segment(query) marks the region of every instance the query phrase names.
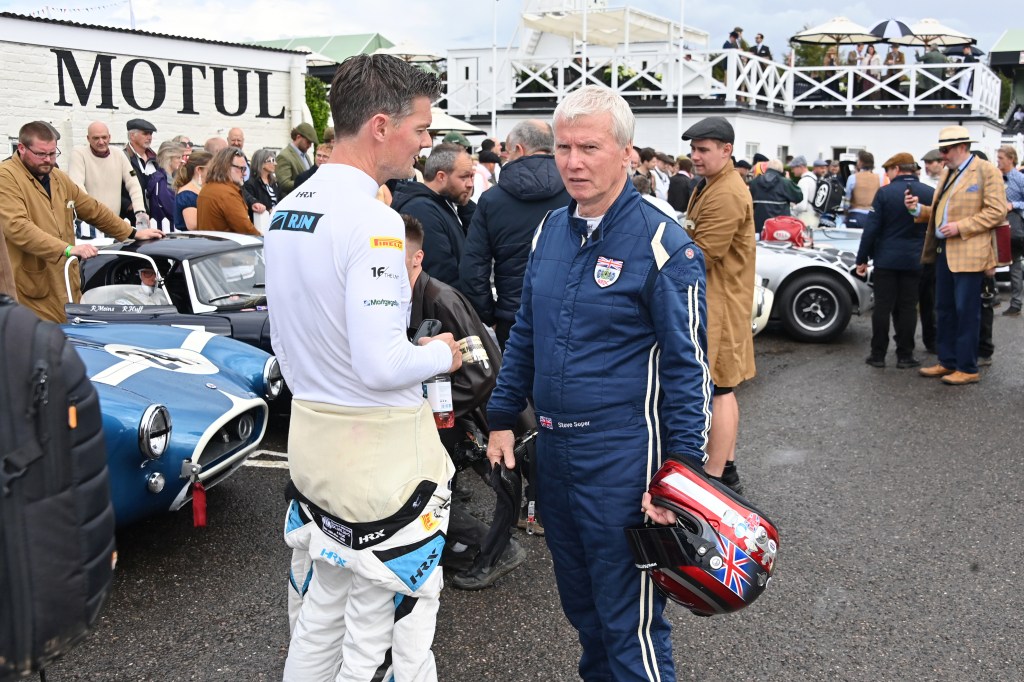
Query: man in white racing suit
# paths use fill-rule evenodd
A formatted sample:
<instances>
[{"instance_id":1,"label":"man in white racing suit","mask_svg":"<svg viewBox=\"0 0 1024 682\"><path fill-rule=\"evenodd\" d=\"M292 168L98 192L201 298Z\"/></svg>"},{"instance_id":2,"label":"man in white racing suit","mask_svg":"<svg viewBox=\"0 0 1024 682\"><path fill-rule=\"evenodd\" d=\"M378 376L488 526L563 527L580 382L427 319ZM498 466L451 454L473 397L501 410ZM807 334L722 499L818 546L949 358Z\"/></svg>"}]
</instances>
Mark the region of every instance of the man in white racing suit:
<instances>
[{"instance_id":1,"label":"man in white racing suit","mask_svg":"<svg viewBox=\"0 0 1024 682\"><path fill-rule=\"evenodd\" d=\"M283 679L296 681L394 679L420 682L437 680L431 648L442 578L438 564L445 541L453 467L441 443L420 386L424 379L460 368L461 352L450 333L423 340L415 347L406 337L411 291L404 272L404 225L399 215L374 197L387 179L411 176L414 156L429 144L430 103L441 95L439 79L386 55L357 55L339 66L332 85L331 105L337 139L331 158L303 187L280 202L265 239L266 279L273 345L293 397L288 448L291 475L289 521L300 513L310 520L307 550L314 569L294 627Z\"/></svg>"}]
</instances>

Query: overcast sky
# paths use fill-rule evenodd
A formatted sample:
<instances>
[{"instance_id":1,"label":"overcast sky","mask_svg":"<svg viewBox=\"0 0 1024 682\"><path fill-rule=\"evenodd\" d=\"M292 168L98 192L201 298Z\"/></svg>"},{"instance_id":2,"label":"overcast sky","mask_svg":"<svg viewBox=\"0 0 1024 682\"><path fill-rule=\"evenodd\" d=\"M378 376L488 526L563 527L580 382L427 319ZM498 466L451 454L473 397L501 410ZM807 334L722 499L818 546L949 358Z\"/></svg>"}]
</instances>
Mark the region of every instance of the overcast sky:
<instances>
[{"instance_id":1,"label":"overcast sky","mask_svg":"<svg viewBox=\"0 0 1024 682\"><path fill-rule=\"evenodd\" d=\"M496 10L499 47L519 43L518 24L525 3L521 0L399 0L234 0L132 0L137 29L238 42L299 36L379 32L394 42L410 42L442 54L447 48L491 46ZM978 39L978 46L987 52L1006 28L1024 27L1024 17L1017 21L1022 4L1014 0L927 0L858 0L831 1L725 0L682 1L678 0L607 1L609 7L629 6L676 20L684 3L685 24L710 32L712 48L720 46L736 23L744 27L744 37L753 42L753 34L761 31L777 56L786 51L786 39L807 25L818 25L840 14L869 27L891 17L910 23L931 17ZM78 11L51 10L49 17L86 23L130 27L128 0L0 0L0 9L29 15L49 5ZM549 6L558 0L545 0Z\"/></svg>"}]
</instances>

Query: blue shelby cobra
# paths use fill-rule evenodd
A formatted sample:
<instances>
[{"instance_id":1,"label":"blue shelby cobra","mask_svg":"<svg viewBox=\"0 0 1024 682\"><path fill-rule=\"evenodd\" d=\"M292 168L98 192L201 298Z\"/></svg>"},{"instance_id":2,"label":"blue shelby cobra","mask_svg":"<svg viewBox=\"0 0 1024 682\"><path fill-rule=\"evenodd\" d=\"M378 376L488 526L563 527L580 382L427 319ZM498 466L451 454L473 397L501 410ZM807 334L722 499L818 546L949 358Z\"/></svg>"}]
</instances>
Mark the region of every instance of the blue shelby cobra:
<instances>
[{"instance_id":1,"label":"blue shelby cobra","mask_svg":"<svg viewBox=\"0 0 1024 682\"><path fill-rule=\"evenodd\" d=\"M114 507L118 527L156 514L179 509L192 498L192 482L199 481L208 489L233 473L257 447L266 430L268 414L267 400L275 399L284 386L276 358L249 345L206 332L173 327L84 323L62 327L81 357L99 393Z\"/></svg>"}]
</instances>

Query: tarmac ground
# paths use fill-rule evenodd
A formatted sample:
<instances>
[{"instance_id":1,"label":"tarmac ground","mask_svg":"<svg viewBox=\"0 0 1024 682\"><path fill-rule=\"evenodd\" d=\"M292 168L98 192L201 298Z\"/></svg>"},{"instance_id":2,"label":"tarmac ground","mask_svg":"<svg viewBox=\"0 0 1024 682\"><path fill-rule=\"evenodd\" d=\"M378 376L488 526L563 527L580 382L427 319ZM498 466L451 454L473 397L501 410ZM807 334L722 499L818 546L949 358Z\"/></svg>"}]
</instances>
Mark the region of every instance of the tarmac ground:
<instances>
[{"instance_id":1,"label":"tarmac ground","mask_svg":"<svg viewBox=\"0 0 1024 682\"><path fill-rule=\"evenodd\" d=\"M749 498L781 528L778 570L767 592L749 609L727 616L700 619L674 604L668 607L679 680L1024 680L1021 547L1024 530L1021 442L1024 319L1000 317L997 309L995 361L976 386L952 387L896 367L892 349L886 370L865 366L871 321L855 317L840 339L827 345L799 344L772 327L756 338L758 377L737 389L741 413L738 460ZM277 457L264 456L209 493L209 527L194 530L189 508L127 528L118 533L119 562L114 589L95 632L48 671L49 682L72 680L280 680L287 649L286 579L289 553L281 538L286 471ZM574 680L580 650L574 632L562 614L544 539L518 532L529 561L488 591L444 590L434 647L440 680ZM286 426L279 420L263 443L268 450L285 451ZM474 511L485 515L494 498L474 479Z\"/></svg>"}]
</instances>

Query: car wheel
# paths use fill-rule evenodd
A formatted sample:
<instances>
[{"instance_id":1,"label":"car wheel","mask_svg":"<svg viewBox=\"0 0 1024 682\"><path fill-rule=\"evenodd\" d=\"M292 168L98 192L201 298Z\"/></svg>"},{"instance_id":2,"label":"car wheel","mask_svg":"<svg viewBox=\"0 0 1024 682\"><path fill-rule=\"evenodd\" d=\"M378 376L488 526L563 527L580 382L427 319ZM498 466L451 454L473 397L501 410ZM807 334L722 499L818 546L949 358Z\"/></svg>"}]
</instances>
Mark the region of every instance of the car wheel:
<instances>
[{"instance_id":1,"label":"car wheel","mask_svg":"<svg viewBox=\"0 0 1024 682\"><path fill-rule=\"evenodd\" d=\"M852 312L852 305L850 296L844 285L837 279L824 274L810 273L797 277L787 284L780 301L780 317L788 334L798 340L806 342L826 342L838 336L848 325Z\"/></svg>"}]
</instances>

